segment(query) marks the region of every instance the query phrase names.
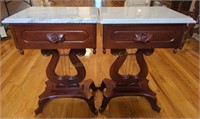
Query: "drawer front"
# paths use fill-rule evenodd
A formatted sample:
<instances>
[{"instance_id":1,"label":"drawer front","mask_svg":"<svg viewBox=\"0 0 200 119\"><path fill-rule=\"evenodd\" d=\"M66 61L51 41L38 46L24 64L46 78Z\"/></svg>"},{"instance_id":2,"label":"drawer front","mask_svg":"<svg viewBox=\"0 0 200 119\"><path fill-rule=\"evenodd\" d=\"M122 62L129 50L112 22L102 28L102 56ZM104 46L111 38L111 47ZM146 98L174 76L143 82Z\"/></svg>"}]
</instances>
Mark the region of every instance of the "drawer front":
<instances>
[{"instance_id":1,"label":"drawer front","mask_svg":"<svg viewBox=\"0 0 200 119\"><path fill-rule=\"evenodd\" d=\"M22 49L52 49L71 48L95 48L96 46L96 25L94 24L53 24L55 25L51 24L46 25L42 24L38 25L38 24L33 25L29 24L27 25L20 24L18 25L12 25L12 30L14 34L15 38L15 41L17 48Z\"/></svg>"},{"instance_id":2,"label":"drawer front","mask_svg":"<svg viewBox=\"0 0 200 119\"><path fill-rule=\"evenodd\" d=\"M184 28L183 25L104 25L103 28L103 42L104 48L114 49L131 48L177 48L179 45L181 41Z\"/></svg>"}]
</instances>

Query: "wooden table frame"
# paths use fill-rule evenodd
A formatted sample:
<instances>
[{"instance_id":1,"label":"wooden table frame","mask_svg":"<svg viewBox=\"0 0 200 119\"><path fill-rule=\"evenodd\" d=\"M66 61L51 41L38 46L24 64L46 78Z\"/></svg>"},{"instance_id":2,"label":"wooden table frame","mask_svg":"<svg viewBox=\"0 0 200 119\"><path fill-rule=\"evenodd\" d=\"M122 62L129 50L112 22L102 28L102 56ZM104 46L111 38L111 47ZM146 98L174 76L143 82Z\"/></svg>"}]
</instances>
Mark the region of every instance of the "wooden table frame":
<instances>
[{"instance_id":1,"label":"wooden table frame","mask_svg":"<svg viewBox=\"0 0 200 119\"><path fill-rule=\"evenodd\" d=\"M94 84L94 83L91 79L87 80L84 80L86 72L84 65L81 61L77 56L84 56L86 52L86 48L93 48L93 53L96 54L96 24L89 24L12 24L11 27L13 33L14 39L17 49L19 49L20 54L24 54L24 49L41 49L42 55L47 56L53 55L46 69L46 74L49 80L46 83L46 87L44 92L39 96L38 107L35 111L36 115L42 112L46 103L53 99L58 98L79 98L85 100L88 104L90 109L95 115L99 111L95 108L94 101L94 97L95 93L98 89ZM64 75L66 76L60 76L56 74L55 70L57 66L60 56L68 56L71 62L75 68L78 73L74 76ZM70 49L69 54L61 54L58 49Z\"/></svg>"},{"instance_id":2,"label":"wooden table frame","mask_svg":"<svg viewBox=\"0 0 200 119\"><path fill-rule=\"evenodd\" d=\"M48 66L47 65L46 73L49 80L46 83L47 86L45 90L39 97L39 103L38 101L39 106L38 109L35 110L36 115L42 112L46 103L51 100L57 98L78 98L83 99L87 102L89 106L91 111L95 114L99 113L98 112L94 104L94 94L97 89L92 80L84 80L86 73L85 67L84 66L78 58L77 55L82 56L84 56L86 52L86 50L84 49L71 49L69 53L69 56L70 60L74 66L77 71L77 75L73 76L67 76L69 75L63 76L58 76L55 72L56 67L58 63L59 59L61 55L58 51L59 50L53 49L55 50L41 50L41 52L44 56L48 56L52 55L51 61L50 62ZM92 89L92 93L91 91Z\"/></svg>"},{"instance_id":3,"label":"wooden table frame","mask_svg":"<svg viewBox=\"0 0 200 119\"><path fill-rule=\"evenodd\" d=\"M161 108L158 106L157 101L156 94L152 91L148 85L147 74L148 76L148 67L146 61L145 63L144 55L149 56L153 54L155 48L174 48L174 52L182 48L187 38L188 31L186 31L186 25L182 24L103 24L103 53L105 53L106 49L111 49L111 55L118 56L112 65L110 69L110 75L111 79L104 79L99 89L103 92L103 99L102 104L98 111L104 112L110 100L113 98L121 96L142 96L146 98L149 102L151 106L154 111L160 112ZM140 71L135 75L123 75L119 74L119 70L122 65L125 61L128 55L134 55L138 64ZM130 49L132 48L137 49L136 54L131 54L127 53L126 49Z\"/></svg>"},{"instance_id":4,"label":"wooden table frame","mask_svg":"<svg viewBox=\"0 0 200 119\"><path fill-rule=\"evenodd\" d=\"M112 80L104 79L100 87L96 87L92 80L84 80L86 73L84 65L77 56L84 56L86 52L86 48L94 48L93 53L96 54L96 24L12 24L11 27L14 37L15 43L21 54L24 54L23 49L41 49L41 53L45 56L53 55L46 69L46 74L49 80L46 83L46 90L39 96L38 107L35 111L36 115L42 112L46 103L51 100L57 98L79 98L86 101L92 113L96 114L105 110L110 100L115 97L122 96L144 96L150 103L153 110L159 112L160 108L157 104L156 94L149 88L147 79L148 71L148 67L145 61L144 55L148 56L154 53L154 48L173 48L177 49L182 48L182 46L185 42L186 28L186 24L160 24L154 25L150 24L141 25L127 24L103 25L103 49L111 49L111 54L117 56L118 56L110 68L110 75ZM57 75L55 71L56 67L61 56L69 56L70 60L77 71L77 75L73 76L67 76L69 75L61 76ZM136 75L122 75L118 73L120 68L128 55L135 55L140 69L139 73ZM103 99L101 107L98 109L95 107L94 100L95 93L98 89L103 92ZM126 49L135 47L138 51L134 54L128 54ZM59 49L70 49L69 54L60 54Z\"/></svg>"}]
</instances>

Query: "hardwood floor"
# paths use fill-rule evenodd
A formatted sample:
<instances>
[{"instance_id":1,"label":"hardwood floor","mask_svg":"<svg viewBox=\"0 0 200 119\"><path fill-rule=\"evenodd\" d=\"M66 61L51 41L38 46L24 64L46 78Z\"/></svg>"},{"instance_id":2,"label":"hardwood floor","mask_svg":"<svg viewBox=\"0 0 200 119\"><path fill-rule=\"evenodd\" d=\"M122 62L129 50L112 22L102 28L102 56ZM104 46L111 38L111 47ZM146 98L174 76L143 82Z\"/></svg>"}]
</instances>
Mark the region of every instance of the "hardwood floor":
<instances>
[{"instance_id":1,"label":"hardwood floor","mask_svg":"<svg viewBox=\"0 0 200 119\"><path fill-rule=\"evenodd\" d=\"M88 105L83 100L77 99L56 99L49 102L46 106L42 114L35 116L34 111L37 107L38 96L44 91L47 78L45 74L45 69L51 57L45 57L41 55L39 50L25 50L25 55L21 56L16 49L14 45L13 39L5 41L0 44L1 50L1 83L0 81L1 89L1 118L89 118L136 118L140 117L145 118L200 118L199 103L199 42L192 39L189 40L183 50L175 54L172 53L172 49L156 49L154 54L152 56L146 57L150 72L148 78L150 82L150 86L157 94L158 103L161 108L161 112L159 113L153 111L145 98L141 97L121 97L111 100L105 112L96 116L90 112ZM86 67L87 72L86 79L93 79L95 83L98 87L105 77L110 78L109 73L109 69L116 57L111 55L108 49L105 55L102 52L102 42L100 26L98 26L97 41L98 46L96 55L92 54L91 50L88 50L88 56L80 57ZM67 73L68 74L74 74L76 73L68 58L62 57L56 71L61 75ZM127 56L128 58L121 69L121 73L125 74L130 73L135 74L138 70L136 65L134 65L135 61L134 57ZM99 91L96 95L95 103L98 108L101 104L102 96ZM68 50L59 50L62 52L68 52ZM134 52L133 49L128 52ZM60 66L62 65L66 66L64 68Z\"/></svg>"},{"instance_id":2,"label":"hardwood floor","mask_svg":"<svg viewBox=\"0 0 200 119\"><path fill-rule=\"evenodd\" d=\"M46 67L49 62L51 57L45 57L41 55L40 50L25 50L25 53L22 57L15 48L13 39L5 41L2 41L0 45L1 51L1 59L0 63L1 81L0 79L1 95L0 118L200 118L199 99L199 42L195 40L191 39L187 42L183 50L178 52L177 54L173 54L172 49L156 49L153 55L146 58L149 68L149 73L148 78L150 82L149 84L152 90L156 92L159 106L161 107L161 112L157 113L151 109L150 105L146 99L142 97L124 97L114 98L109 104L104 113L97 115L91 113L87 104L83 100L70 98L64 99L56 99L51 101L46 105L42 114L35 116L34 111L38 105L38 96L44 91L47 78L45 73ZM92 54L92 50L88 49L87 51L88 55L80 58L83 63L86 67L87 74L85 79L93 79L95 83L98 87L104 78L110 78L109 73L109 69L116 57L111 55L108 49L106 54L102 54L102 45L101 26L98 25L97 30L97 42L98 46L96 55ZM68 74L72 75L76 73L72 65L67 57L62 57L58 65L56 72L61 75ZM136 62L134 57L128 56L128 58L124 64L120 71L123 74L135 74L138 70ZM78 0L59 0L55 6L94 6L92 2L88 3ZM115 3L108 0L103 4L106 6L124 6L121 2L116 1ZM96 107L100 106L102 100L102 96L100 92L97 92L95 101ZM129 52L135 52L135 49L130 49ZM61 50L59 51L67 53L68 50Z\"/></svg>"}]
</instances>

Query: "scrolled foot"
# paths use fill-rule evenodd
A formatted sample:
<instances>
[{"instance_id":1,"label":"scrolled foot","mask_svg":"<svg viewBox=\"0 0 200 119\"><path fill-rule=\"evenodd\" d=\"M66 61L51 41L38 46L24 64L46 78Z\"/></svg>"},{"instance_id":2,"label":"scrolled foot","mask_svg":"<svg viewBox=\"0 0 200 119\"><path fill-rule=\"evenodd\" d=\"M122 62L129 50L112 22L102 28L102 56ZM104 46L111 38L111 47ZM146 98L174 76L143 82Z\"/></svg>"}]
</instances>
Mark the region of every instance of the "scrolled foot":
<instances>
[{"instance_id":1,"label":"scrolled foot","mask_svg":"<svg viewBox=\"0 0 200 119\"><path fill-rule=\"evenodd\" d=\"M47 98L43 100L41 100L37 103L39 104L37 109L35 111L36 116L37 115L41 113L43 111L45 104L51 99Z\"/></svg>"},{"instance_id":2,"label":"scrolled foot","mask_svg":"<svg viewBox=\"0 0 200 119\"><path fill-rule=\"evenodd\" d=\"M87 102L92 113L97 114L98 114L98 111L95 106L94 101L94 96L93 96L88 100L87 101Z\"/></svg>"},{"instance_id":3,"label":"scrolled foot","mask_svg":"<svg viewBox=\"0 0 200 119\"><path fill-rule=\"evenodd\" d=\"M109 103L110 99L109 99L104 96L103 95L103 100L100 108L98 109L100 113L104 111L105 111L106 108L108 103Z\"/></svg>"},{"instance_id":4,"label":"scrolled foot","mask_svg":"<svg viewBox=\"0 0 200 119\"><path fill-rule=\"evenodd\" d=\"M146 98L149 102L151 106L152 109L157 112L160 112L161 108L157 105L157 101L156 97L146 97Z\"/></svg>"},{"instance_id":5,"label":"scrolled foot","mask_svg":"<svg viewBox=\"0 0 200 119\"><path fill-rule=\"evenodd\" d=\"M40 114L43 110L43 109L39 107L33 112L35 112L35 116L36 115Z\"/></svg>"},{"instance_id":6,"label":"scrolled foot","mask_svg":"<svg viewBox=\"0 0 200 119\"><path fill-rule=\"evenodd\" d=\"M161 108L157 105L156 105L152 107L153 110L157 112L160 112Z\"/></svg>"}]
</instances>

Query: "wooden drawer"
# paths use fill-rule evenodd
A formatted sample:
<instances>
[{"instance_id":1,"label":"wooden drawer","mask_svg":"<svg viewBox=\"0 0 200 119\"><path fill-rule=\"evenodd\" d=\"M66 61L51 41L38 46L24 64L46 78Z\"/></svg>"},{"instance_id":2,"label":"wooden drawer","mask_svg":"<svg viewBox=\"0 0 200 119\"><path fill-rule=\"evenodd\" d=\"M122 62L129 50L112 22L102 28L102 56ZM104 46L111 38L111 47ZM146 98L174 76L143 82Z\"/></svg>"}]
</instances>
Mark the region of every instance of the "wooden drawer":
<instances>
[{"instance_id":1,"label":"wooden drawer","mask_svg":"<svg viewBox=\"0 0 200 119\"><path fill-rule=\"evenodd\" d=\"M76 49L85 48L96 48L96 25L94 24L13 24L12 27L12 31L14 35L15 39L16 47L19 49L53 49L72 48Z\"/></svg>"},{"instance_id":2,"label":"wooden drawer","mask_svg":"<svg viewBox=\"0 0 200 119\"><path fill-rule=\"evenodd\" d=\"M133 48L178 48L178 47L180 44L182 37L184 29L185 28L184 25L172 25L174 24L168 25L114 25L108 24L103 26L103 42L104 48L113 49Z\"/></svg>"}]
</instances>

